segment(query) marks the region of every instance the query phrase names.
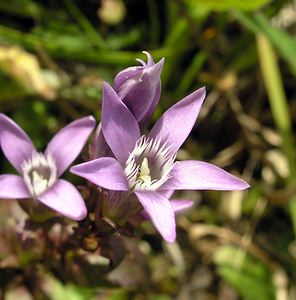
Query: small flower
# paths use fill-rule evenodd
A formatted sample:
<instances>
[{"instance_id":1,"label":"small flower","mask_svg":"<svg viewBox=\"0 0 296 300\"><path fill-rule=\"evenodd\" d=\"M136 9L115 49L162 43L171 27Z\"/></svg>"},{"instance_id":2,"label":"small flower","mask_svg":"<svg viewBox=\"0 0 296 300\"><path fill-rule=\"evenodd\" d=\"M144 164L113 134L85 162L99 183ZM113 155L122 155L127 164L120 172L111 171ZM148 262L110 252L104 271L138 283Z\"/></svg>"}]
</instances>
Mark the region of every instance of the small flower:
<instances>
[{"instance_id":1,"label":"small flower","mask_svg":"<svg viewBox=\"0 0 296 300\"><path fill-rule=\"evenodd\" d=\"M0 143L4 154L20 175L5 174L0 176L0 198L5 199L17 199L32 198L37 200L49 207L66 216L75 220L80 220L84 218L87 212L85 204L78 190L69 182L59 178L80 153L84 145L95 126L95 121L93 117L88 117L82 118L71 123L58 132L49 143L44 153L38 153L30 139L22 129L13 121L0 112Z\"/></svg>"},{"instance_id":2,"label":"small flower","mask_svg":"<svg viewBox=\"0 0 296 300\"><path fill-rule=\"evenodd\" d=\"M147 56L147 63L139 59L138 60L143 66L135 66L127 68L117 74L114 80L114 89L118 96L131 112L141 127L148 122L156 107L160 99L161 87L160 75L164 64L164 58L155 64L152 57L148 52L144 51ZM92 153L91 158L97 158L107 156L112 156L112 152L106 142L101 130L101 125L99 125L95 133L95 134L92 146Z\"/></svg>"},{"instance_id":3,"label":"small flower","mask_svg":"<svg viewBox=\"0 0 296 300\"><path fill-rule=\"evenodd\" d=\"M148 135L141 136L138 122L110 85L105 83L103 87L102 120L102 131L107 143L112 151L115 157L104 157L72 167L70 171L75 174L82 177L99 186L109 190L130 191L135 194L157 229L166 241L173 242L176 236L174 208L169 200L172 191L184 189L193 190L242 190L250 187L246 182L209 163L191 160L175 162L176 153L186 139L195 123L205 97L205 89L201 88L183 99L166 111L156 123Z\"/></svg>"}]
</instances>

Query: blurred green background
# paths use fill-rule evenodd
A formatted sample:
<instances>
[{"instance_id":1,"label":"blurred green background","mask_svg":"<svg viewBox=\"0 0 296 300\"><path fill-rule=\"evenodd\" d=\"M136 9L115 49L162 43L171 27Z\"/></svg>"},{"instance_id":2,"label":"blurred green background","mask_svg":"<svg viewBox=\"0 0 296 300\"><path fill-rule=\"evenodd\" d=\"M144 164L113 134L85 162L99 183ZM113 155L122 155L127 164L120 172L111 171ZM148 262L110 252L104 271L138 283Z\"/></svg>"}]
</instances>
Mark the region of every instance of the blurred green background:
<instances>
[{"instance_id":1,"label":"blurred green background","mask_svg":"<svg viewBox=\"0 0 296 300\"><path fill-rule=\"evenodd\" d=\"M0 1L0 111L12 117L31 137L39 149L43 149L52 135L71 120L90 114L100 120L101 84L103 80L112 83L114 76L125 67L137 65L136 58L146 59L140 51L148 50L156 61L165 56L165 65L162 75L162 97L151 124L170 106L200 86L207 86L207 98L197 123L179 154L179 159L196 159L209 161L248 181L252 187L246 192L185 192L177 196L196 200L196 207L178 218L178 241L172 245L165 244L150 224L143 224L144 235L141 241L132 241L130 246L137 249L134 255L129 255L115 272L108 275L115 286L107 288L99 279L96 286L83 286L72 283L63 284L44 271L44 292L49 299L117 299L133 299L264 300L296 300L296 188L295 139L294 134L296 115L296 2L280 0L141 0L60 0L35 1L29 0ZM1 299L47 299L32 296L28 283L19 280L7 253L3 249L7 246L3 237L9 218L8 201L0 201L0 283L3 294ZM1 154L0 161L1 173L6 173L9 167ZM32 259L22 267L24 272L37 262Z\"/></svg>"}]
</instances>

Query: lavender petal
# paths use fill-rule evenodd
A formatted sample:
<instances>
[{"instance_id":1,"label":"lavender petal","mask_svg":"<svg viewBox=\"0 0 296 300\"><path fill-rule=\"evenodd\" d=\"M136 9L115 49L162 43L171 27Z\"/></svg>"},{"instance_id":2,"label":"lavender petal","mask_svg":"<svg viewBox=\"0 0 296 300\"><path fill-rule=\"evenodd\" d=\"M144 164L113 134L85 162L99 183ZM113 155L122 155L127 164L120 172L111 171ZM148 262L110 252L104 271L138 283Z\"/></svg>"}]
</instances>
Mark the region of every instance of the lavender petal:
<instances>
[{"instance_id":1,"label":"lavender petal","mask_svg":"<svg viewBox=\"0 0 296 300\"><path fill-rule=\"evenodd\" d=\"M243 180L235 176L234 176L220 168L209 163L204 162L200 161L188 161L180 161L174 166L171 172L171 178L165 183L159 189L190 190L243 190L249 187L249 184Z\"/></svg>"},{"instance_id":2,"label":"lavender petal","mask_svg":"<svg viewBox=\"0 0 296 300\"><path fill-rule=\"evenodd\" d=\"M122 167L116 159L109 157L103 157L84 163L74 166L69 171L74 174L84 178L93 183L99 186L110 190L121 191L128 191L129 189L128 183Z\"/></svg>"},{"instance_id":3,"label":"lavender petal","mask_svg":"<svg viewBox=\"0 0 296 300\"><path fill-rule=\"evenodd\" d=\"M30 139L24 131L13 121L5 115L0 112L0 143L4 154L8 160L21 175L22 171L22 164L27 160L31 159L33 154L36 153L36 150Z\"/></svg>"},{"instance_id":4,"label":"lavender petal","mask_svg":"<svg viewBox=\"0 0 296 300\"><path fill-rule=\"evenodd\" d=\"M0 176L0 198L5 199L17 199L30 198L30 195L24 181L22 177L15 175L6 174Z\"/></svg>"},{"instance_id":5,"label":"lavender petal","mask_svg":"<svg viewBox=\"0 0 296 300\"><path fill-rule=\"evenodd\" d=\"M174 211L175 214L177 215L182 213L189 209L194 205L194 201L193 200L183 199L178 199L174 200L170 200L170 202ZM146 210L142 210L138 215L138 217L144 220L150 220L150 217ZM158 192L160 192L159 190Z\"/></svg>"},{"instance_id":6,"label":"lavender petal","mask_svg":"<svg viewBox=\"0 0 296 300\"><path fill-rule=\"evenodd\" d=\"M135 193L143 206L145 210L149 215L151 220L159 232L166 241L170 243L174 242L176 237L176 230L175 217L174 213L173 208L169 200L156 192L139 191L135 192Z\"/></svg>"},{"instance_id":7,"label":"lavender petal","mask_svg":"<svg viewBox=\"0 0 296 300\"><path fill-rule=\"evenodd\" d=\"M202 105L205 98L205 88L201 88L189 95L167 110L161 118L157 122L152 129L148 136L148 137L153 138L160 137L164 144L166 141L171 147L170 151L172 155L175 154L180 147L186 139L195 123L200 110Z\"/></svg>"},{"instance_id":8,"label":"lavender petal","mask_svg":"<svg viewBox=\"0 0 296 300\"><path fill-rule=\"evenodd\" d=\"M55 160L57 167L57 173L59 177L78 156L87 140L90 134L94 128L96 123L94 117L88 116L77 120L71 123L59 131L52 139L48 145L45 154L51 154Z\"/></svg>"},{"instance_id":9,"label":"lavender petal","mask_svg":"<svg viewBox=\"0 0 296 300\"><path fill-rule=\"evenodd\" d=\"M157 104L159 103L161 91L161 82L159 82L155 90L154 98L153 98L150 106L143 117L142 118L139 122L140 127L141 126L145 126L149 121L156 108Z\"/></svg>"},{"instance_id":10,"label":"lavender petal","mask_svg":"<svg viewBox=\"0 0 296 300\"><path fill-rule=\"evenodd\" d=\"M130 111L126 106L121 100L109 84L105 83L103 85L103 97L101 121L103 134L105 138L107 143L111 149L113 153L120 163L124 164L128 158L129 154L133 149L137 141L140 137L140 132L138 124L135 118Z\"/></svg>"},{"instance_id":11,"label":"lavender petal","mask_svg":"<svg viewBox=\"0 0 296 300\"><path fill-rule=\"evenodd\" d=\"M87 214L87 210L84 201L82 197L76 188L72 184L67 181L60 179L51 187L44 193L39 196L38 199L40 202L61 214L70 218L74 220L81 220L85 218Z\"/></svg>"}]
</instances>

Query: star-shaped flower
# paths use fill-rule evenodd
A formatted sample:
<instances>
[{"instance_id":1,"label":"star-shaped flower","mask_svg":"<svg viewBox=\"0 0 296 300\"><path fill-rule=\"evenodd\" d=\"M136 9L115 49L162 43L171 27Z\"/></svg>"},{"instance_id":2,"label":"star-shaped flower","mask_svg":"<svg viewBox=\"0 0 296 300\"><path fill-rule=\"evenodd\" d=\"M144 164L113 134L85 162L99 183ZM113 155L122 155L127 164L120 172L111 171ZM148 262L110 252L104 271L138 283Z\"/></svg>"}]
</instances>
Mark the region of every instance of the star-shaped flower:
<instances>
[{"instance_id":1,"label":"star-shaped flower","mask_svg":"<svg viewBox=\"0 0 296 300\"><path fill-rule=\"evenodd\" d=\"M93 117L89 116L75 121L71 123L59 131L52 139L49 143L44 153L37 152L32 142L25 132L13 121L5 115L0 112L0 142L3 153L20 175L5 174L0 176L0 198L5 199L16 199L33 198L37 200L56 211L66 216L75 220L81 220L86 216L87 210L83 199L77 189L69 182L59 178L80 153L90 134L94 128L96 123Z\"/></svg>"},{"instance_id":2,"label":"star-shaped flower","mask_svg":"<svg viewBox=\"0 0 296 300\"><path fill-rule=\"evenodd\" d=\"M169 198L173 190L242 190L250 187L246 182L209 163L191 160L175 162L176 153L186 139L195 123L205 97L205 89L201 88L183 99L167 110L154 126L149 134L141 136L139 125L136 119L109 84L104 83L103 88L102 113L101 120L102 132L115 157L103 157L72 167L70 171L105 189L121 191L129 191L135 194L157 229L166 241L172 242L176 239L175 218L174 210Z\"/></svg>"}]
</instances>

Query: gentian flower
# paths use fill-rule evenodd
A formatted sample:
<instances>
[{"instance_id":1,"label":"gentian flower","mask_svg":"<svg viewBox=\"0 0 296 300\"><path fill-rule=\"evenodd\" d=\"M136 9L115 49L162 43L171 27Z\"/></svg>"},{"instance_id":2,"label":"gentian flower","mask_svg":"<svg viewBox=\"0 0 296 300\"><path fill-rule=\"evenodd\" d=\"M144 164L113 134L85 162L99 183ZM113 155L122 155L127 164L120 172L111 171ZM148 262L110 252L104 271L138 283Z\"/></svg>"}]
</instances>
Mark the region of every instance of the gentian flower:
<instances>
[{"instance_id":1,"label":"gentian flower","mask_svg":"<svg viewBox=\"0 0 296 300\"><path fill-rule=\"evenodd\" d=\"M49 143L44 153L38 152L25 132L13 121L5 115L0 112L0 142L2 150L8 160L20 175L5 174L0 176L0 198L5 199L17 199L32 198L37 200L56 211L66 216L75 220L81 220L86 216L87 210L83 198L75 187L69 182L59 178L80 153L90 134L95 126L95 120L91 116L82 118L71 123L59 131L52 139Z\"/></svg>"},{"instance_id":2,"label":"gentian flower","mask_svg":"<svg viewBox=\"0 0 296 300\"><path fill-rule=\"evenodd\" d=\"M109 190L128 191L135 194L157 229L166 241L172 242L176 239L175 219L174 210L169 200L172 191L177 190L242 190L250 187L246 182L209 163L191 160L175 162L176 153L186 139L195 123L205 97L205 89L201 88L183 99L166 111L147 135L141 136L137 120L110 85L103 83L102 113L101 120L102 131L107 143L112 151L115 157L104 157L71 167L70 172L82 177L99 186Z\"/></svg>"}]
</instances>

